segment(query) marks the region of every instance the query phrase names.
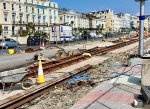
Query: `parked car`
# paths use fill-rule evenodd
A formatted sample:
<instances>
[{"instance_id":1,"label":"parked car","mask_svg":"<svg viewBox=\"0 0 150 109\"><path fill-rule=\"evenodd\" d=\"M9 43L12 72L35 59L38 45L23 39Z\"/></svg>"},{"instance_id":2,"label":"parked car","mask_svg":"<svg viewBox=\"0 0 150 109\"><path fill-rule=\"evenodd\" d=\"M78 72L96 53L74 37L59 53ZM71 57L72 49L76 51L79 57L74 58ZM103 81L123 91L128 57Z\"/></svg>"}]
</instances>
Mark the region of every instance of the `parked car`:
<instances>
[{"instance_id":1,"label":"parked car","mask_svg":"<svg viewBox=\"0 0 150 109\"><path fill-rule=\"evenodd\" d=\"M112 37L113 36L111 32L107 32L105 35L106 39L108 37Z\"/></svg>"},{"instance_id":2,"label":"parked car","mask_svg":"<svg viewBox=\"0 0 150 109\"><path fill-rule=\"evenodd\" d=\"M6 39L0 39L0 47L3 47L7 49L7 48L16 47L20 47L21 46L20 43L14 40L9 38L4 38Z\"/></svg>"},{"instance_id":3,"label":"parked car","mask_svg":"<svg viewBox=\"0 0 150 109\"><path fill-rule=\"evenodd\" d=\"M27 46L33 46L40 45L40 41L41 43L43 41L45 45L47 42L47 37L39 35L29 35L29 37L27 39Z\"/></svg>"},{"instance_id":4,"label":"parked car","mask_svg":"<svg viewBox=\"0 0 150 109\"><path fill-rule=\"evenodd\" d=\"M88 31L84 31L81 35L83 38L83 40L92 39L92 38L89 32Z\"/></svg>"},{"instance_id":5,"label":"parked car","mask_svg":"<svg viewBox=\"0 0 150 109\"><path fill-rule=\"evenodd\" d=\"M73 39L71 40L75 41L79 41L84 39L83 38L81 35L77 34L75 35L73 35Z\"/></svg>"},{"instance_id":6,"label":"parked car","mask_svg":"<svg viewBox=\"0 0 150 109\"><path fill-rule=\"evenodd\" d=\"M96 39L105 37L101 34L95 36Z\"/></svg>"}]
</instances>

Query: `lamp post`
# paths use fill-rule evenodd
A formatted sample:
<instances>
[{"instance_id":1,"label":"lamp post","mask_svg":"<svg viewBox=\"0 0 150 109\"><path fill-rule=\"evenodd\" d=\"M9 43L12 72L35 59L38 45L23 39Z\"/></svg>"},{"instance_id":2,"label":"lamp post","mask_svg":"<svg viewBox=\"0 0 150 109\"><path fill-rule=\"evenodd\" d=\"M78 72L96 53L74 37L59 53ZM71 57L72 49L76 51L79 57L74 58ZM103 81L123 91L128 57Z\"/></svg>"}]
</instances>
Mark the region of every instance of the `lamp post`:
<instances>
[{"instance_id":1,"label":"lamp post","mask_svg":"<svg viewBox=\"0 0 150 109\"><path fill-rule=\"evenodd\" d=\"M135 0L136 2L140 2L140 17L139 15L140 25L139 38L139 54L142 58L144 54L144 19L145 21L144 11L145 1L147 0Z\"/></svg>"}]
</instances>

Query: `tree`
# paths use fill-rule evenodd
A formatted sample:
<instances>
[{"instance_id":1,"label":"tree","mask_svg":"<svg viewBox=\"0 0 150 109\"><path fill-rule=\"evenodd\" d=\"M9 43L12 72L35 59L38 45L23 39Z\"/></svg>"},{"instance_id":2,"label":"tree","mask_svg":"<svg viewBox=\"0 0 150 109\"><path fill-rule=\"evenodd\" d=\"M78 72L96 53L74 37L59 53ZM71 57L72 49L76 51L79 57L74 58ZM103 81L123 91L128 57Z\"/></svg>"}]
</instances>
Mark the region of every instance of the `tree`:
<instances>
[{"instance_id":1,"label":"tree","mask_svg":"<svg viewBox=\"0 0 150 109\"><path fill-rule=\"evenodd\" d=\"M72 28L72 35L73 33L73 29L74 21L71 21L70 24Z\"/></svg>"},{"instance_id":2,"label":"tree","mask_svg":"<svg viewBox=\"0 0 150 109\"><path fill-rule=\"evenodd\" d=\"M133 26L131 26L131 30L133 31L137 31L137 28Z\"/></svg>"},{"instance_id":3,"label":"tree","mask_svg":"<svg viewBox=\"0 0 150 109\"><path fill-rule=\"evenodd\" d=\"M78 28L79 32L82 33L83 33L84 29L82 28Z\"/></svg>"},{"instance_id":4,"label":"tree","mask_svg":"<svg viewBox=\"0 0 150 109\"><path fill-rule=\"evenodd\" d=\"M100 23L97 27L97 34L101 34L103 29L104 29L103 23L101 26Z\"/></svg>"},{"instance_id":5,"label":"tree","mask_svg":"<svg viewBox=\"0 0 150 109\"><path fill-rule=\"evenodd\" d=\"M35 33L35 25L31 22L29 22L26 26L26 30L27 30L29 34L34 33Z\"/></svg>"},{"instance_id":6,"label":"tree","mask_svg":"<svg viewBox=\"0 0 150 109\"><path fill-rule=\"evenodd\" d=\"M74 22L75 21L72 21L71 20L70 24L73 28Z\"/></svg>"}]
</instances>

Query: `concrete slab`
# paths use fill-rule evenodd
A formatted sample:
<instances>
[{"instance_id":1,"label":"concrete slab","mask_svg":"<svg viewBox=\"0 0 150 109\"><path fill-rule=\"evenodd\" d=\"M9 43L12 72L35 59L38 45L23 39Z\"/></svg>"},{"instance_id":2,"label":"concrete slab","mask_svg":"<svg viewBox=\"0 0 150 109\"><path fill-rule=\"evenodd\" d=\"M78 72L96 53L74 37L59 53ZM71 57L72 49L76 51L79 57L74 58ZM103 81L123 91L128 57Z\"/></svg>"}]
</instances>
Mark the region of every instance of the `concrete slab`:
<instances>
[{"instance_id":1,"label":"concrete slab","mask_svg":"<svg viewBox=\"0 0 150 109\"><path fill-rule=\"evenodd\" d=\"M122 75L121 78L115 78L111 80L103 82L96 87L92 90L86 95L77 101L70 109L135 109L135 108L131 106L131 105L136 97L137 99L137 95L140 94L140 85L136 85L139 83L139 77L141 76L135 76L138 74L134 73L136 74L132 76L128 76ZM137 68L136 68L132 70L135 71L133 70L137 71Z\"/></svg>"},{"instance_id":2,"label":"concrete slab","mask_svg":"<svg viewBox=\"0 0 150 109\"><path fill-rule=\"evenodd\" d=\"M140 85L141 76L128 76L122 75L122 76L115 78L110 81L111 84L122 84L135 85Z\"/></svg>"},{"instance_id":3,"label":"concrete slab","mask_svg":"<svg viewBox=\"0 0 150 109\"><path fill-rule=\"evenodd\" d=\"M150 75L150 60L149 63L147 63L143 64L142 69L142 77L141 82L142 80L142 85L146 86L150 86L150 79L149 81Z\"/></svg>"}]
</instances>

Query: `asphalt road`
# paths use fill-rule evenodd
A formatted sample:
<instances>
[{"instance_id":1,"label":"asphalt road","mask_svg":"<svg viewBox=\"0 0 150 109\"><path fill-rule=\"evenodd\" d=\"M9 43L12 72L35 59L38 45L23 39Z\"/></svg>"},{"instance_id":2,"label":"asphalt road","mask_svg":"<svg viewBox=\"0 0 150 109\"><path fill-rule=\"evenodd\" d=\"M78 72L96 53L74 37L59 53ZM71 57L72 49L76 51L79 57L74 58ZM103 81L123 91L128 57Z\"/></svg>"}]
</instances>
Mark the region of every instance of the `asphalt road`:
<instances>
[{"instance_id":1,"label":"asphalt road","mask_svg":"<svg viewBox=\"0 0 150 109\"><path fill-rule=\"evenodd\" d=\"M7 49L3 49L6 50L2 53L0 53L0 72L14 69L22 67L26 67L26 66L35 62L36 61L31 60L34 56L36 53L42 53L44 57L50 58L54 57L58 50L61 50L57 48L55 49L47 49L39 51L38 51L31 53L16 54L10 55L7 53ZM71 51L74 49L65 49L66 53L67 52L71 50ZM38 48L36 47L31 47L34 48ZM23 50L25 49L23 48L22 48ZM74 51L76 51L75 48Z\"/></svg>"},{"instance_id":2,"label":"asphalt road","mask_svg":"<svg viewBox=\"0 0 150 109\"><path fill-rule=\"evenodd\" d=\"M31 60L36 53L42 53L44 57L53 57L58 50L59 49L45 49L47 50L38 51L31 53L16 54L10 55L6 54L2 54L0 57L0 72L3 71L9 70L21 67L25 67L25 66L34 62L34 61Z\"/></svg>"}]
</instances>

